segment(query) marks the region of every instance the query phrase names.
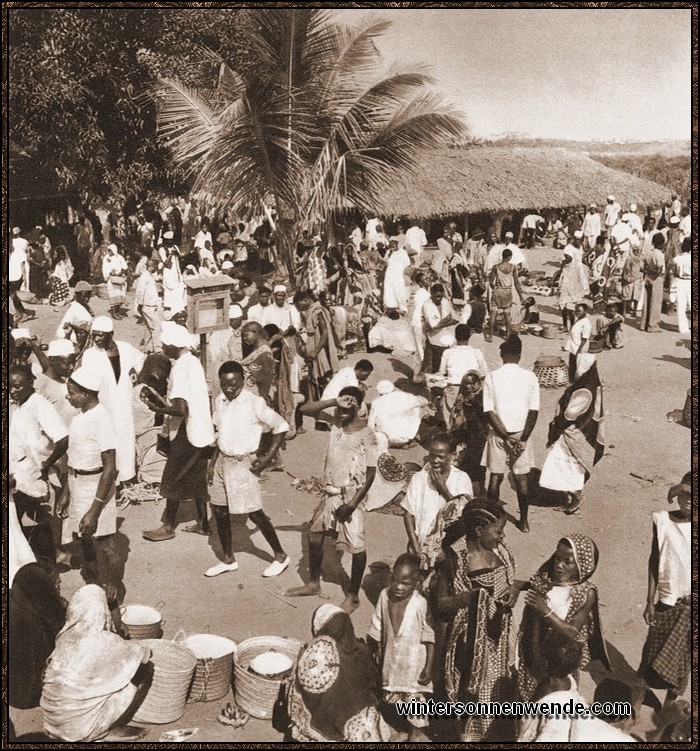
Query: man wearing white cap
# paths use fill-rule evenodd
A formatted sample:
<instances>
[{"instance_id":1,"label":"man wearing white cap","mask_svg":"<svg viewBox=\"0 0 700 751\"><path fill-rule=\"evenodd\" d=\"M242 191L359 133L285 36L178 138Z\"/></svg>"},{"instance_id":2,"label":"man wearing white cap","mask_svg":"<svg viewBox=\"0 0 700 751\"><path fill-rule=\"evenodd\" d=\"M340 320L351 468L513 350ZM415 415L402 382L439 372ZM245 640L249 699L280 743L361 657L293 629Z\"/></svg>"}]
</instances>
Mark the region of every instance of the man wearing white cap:
<instances>
[{"instance_id":1,"label":"man wearing white cap","mask_svg":"<svg viewBox=\"0 0 700 751\"><path fill-rule=\"evenodd\" d=\"M115 430L116 442L116 462L119 484L131 481L136 474L135 459L135 434L132 402L133 376L139 374L146 356L127 342L115 340L113 336L113 321L105 316L99 316L93 322L91 331L93 345L84 352L81 364L99 376L100 381L99 398L109 415Z\"/></svg>"},{"instance_id":2,"label":"man wearing white cap","mask_svg":"<svg viewBox=\"0 0 700 751\"><path fill-rule=\"evenodd\" d=\"M564 248L559 283L559 306L562 316L562 331L569 331L574 324L576 306L583 302L590 290L588 273L583 263L583 253L582 246L583 234L582 230L575 230L573 240Z\"/></svg>"},{"instance_id":3,"label":"man wearing white cap","mask_svg":"<svg viewBox=\"0 0 700 751\"><path fill-rule=\"evenodd\" d=\"M642 220L637 211L637 204L631 203L629 208L629 212L627 212L628 222L632 231L634 236L632 242L633 247L640 247L644 232ZM634 238L639 238L639 242Z\"/></svg>"},{"instance_id":4,"label":"man wearing white cap","mask_svg":"<svg viewBox=\"0 0 700 751\"><path fill-rule=\"evenodd\" d=\"M507 248L511 250L512 254L511 263L515 265L520 270L528 268L528 262L526 257L522 250L514 241L514 232L508 231L505 235L506 245L504 249Z\"/></svg>"},{"instance_id":5,"label":"man wearing white cap","mask_svg":"<svg viewBox=\"0 0 700 751\"><path fill-rule=\"evenodd\" d=\"M630 215L626 212L615 225L609 229L609 236L613 250L617 249L619 253L623 255L625 259L631 250L631 242L633 234L630 222Z\"/></svg>"},{"instance_id":6,"label":"man wearing white cap","mask_svg":"<svg viewBox=\"0 0 700 751\"><path fill-rule=\"evenodd\" d=\"M604 211L604 221L606 234L609 238L610 235L610 231L617 222L621 211L621 205L618 203L613 195L608 195L607 202Z\"/></svg>"},{"instance_id":7,"label":"man wearing white cap","mask_svg":"<svg viewBox=\"0 0 700 751\"><path fill-rule=\"evenodd\" d=\"M207 518L207 504L209 497L207 482L208 461L215 436L209 401L208 387L203 367L198 359L190 351L191 336L187 328L167 321L163 326L161 340L163 353L174 362L169 378L167 399L163 399L152 392L144 391L145 402L155 413L167 416L169 443L168 455L161 482L160 491L167 501L161 528L142 533L145 540L161 541L174 539L180 501L194 499L198 522L185 530L205 535L209 535L209 526Z\"/></svg>"},{"instance_id":8,"label":"man wearing white cap","mask_svg":"<svg viewBox=\"0 0 700 751\"><path fill-rule=\"evenodd\" d=\"M162 319L160 308L160 300L156 282L153 274L157 271L158 263L153 259L148 259L145 270L138 278L135 289L135 299L137 311L141 318L147 330L148 342L142 341L142 345L147 344L149 352L157 352L160 348L160 331Z\"/></svg>"},{"instance_id":9,"label":"man wearing white cap","mask_svg":"<svg viewBox=\"0 0 700 751\"><path fill-rule=\"evenodd\" d=\"M591 204L582 222L582 230L584 237L584 249L590 251L595 247L597 238L601 235L601 220L596 204Z\"/></svg>"},{"instance_id":10,"label":"man wearing white cap","mask_svg":"<svg viewBox=\"0 0 700 751\"><path fill-rule=\"evenodd\" d=\"M42 513L41 506L49 501L48 473L61 456L65 454L68 444L68 428L52 404L34 390L34 376L30 368L22 365L12 365L9 371L9 394L10 400L8 442L9 454L8 471L16 484L15 501L20 522L26 512L34 521L47 520L47 510Z\"/></svg>"},{"instance_id":11,"label":"man wearing white cap","mask_svg":"<svg viewBox=\"0 0 700 751\"><path fill-rule=\"evenodd\" d=\"M405 248L409 256L414 255L413 262L416 268L419 268L422 262L422 250L428 243L425 231L417 225L413 225L406 231L405 240Z\"/></svg>"},{"instance_id":12,"label":"man wearing white cap","mask_svg":"<svg viewBox=\"0 0 700 751\"><path fill-rule=\"evenodd\" d=\"M265 309L264 321L263 326L273 324L278 327L284 336L295 336L301 329L301 318L297 309L293 306L287 303L287 287L283 284L278 284L273 287L272 295L273 303Z\"/></svg>"},{"instance_id":13,"label":"man wearing white cap","mask_svg":"<svg viewBox=\"0 0 700 751\"><path fill-rule=\"evenodd\" d=\"M84 560L83 576L88 583L119 585L120 581L115 539L117 529L116 518L115 482L117 477L116 458L117 437L106 409L99 402L98 391L101 387L100 375L91 368L83 366L75 370L68 381L68 399L78 413L72 421L69 429L67 457L69 470L68 489L57 502L55 512L63 521L61 544L70 544L76 534L80 538Z\"/></svg>"},{"instance_id":14,"label":"man wearing white cap","mask_svg":"<svg viewBox=\"0 0 700 751\"><path fill-rule=\"evenodd\" d=\"M417 437L421 422L423 411L428 407L428 400L424 397L398 390L392 382L387 380L382 380L375 386L379 396L372 402L368 419L368 427L377 432L381 432L388 438L390 448L408 448Z\"/></svg>"},{"instance_id":15,"label":"man wearing white cap","mask_svg":"<svg viewBox=\"0 0 700 751\"><path fill-rule=\"evenodd\" d=\"M33 347L44 372L36 376L35 383L36 390L53 405L68 427L76 412L67 399L67 381L75 368L76 358L76 351L73 342L67 339L58 339L49 343L47 353L43 352L37 341Z\"/></svg>"},{"instance_id":16,"label":"man wearing white cap","mask_svg":"<svg viewBox=\"0 0 700 751\"><path fill-rule=\"evenodd\" d=\"M76 285L74 291L74 299L67 309L57 329L55 334L57 338L68 338L75 342L76 340L74 330L76 326L92 324L92 312L89 307L89 302L92 296L93 292L92 286L86 281L79 281Z\"/></svg>"}]
</instances>

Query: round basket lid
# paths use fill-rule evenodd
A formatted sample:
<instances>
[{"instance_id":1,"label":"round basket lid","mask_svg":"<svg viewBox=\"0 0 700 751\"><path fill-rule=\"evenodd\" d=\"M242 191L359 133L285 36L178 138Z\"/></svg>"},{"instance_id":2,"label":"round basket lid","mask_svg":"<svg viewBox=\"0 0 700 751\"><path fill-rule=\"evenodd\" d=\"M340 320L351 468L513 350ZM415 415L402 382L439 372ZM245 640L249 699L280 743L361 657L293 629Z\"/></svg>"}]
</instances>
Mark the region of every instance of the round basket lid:
<instances>
[{"instance_id":1,"label":"round basket lid","mask_svg":"<svg viewBox=\"0 0 700 751\"><path fill-rule=\"evenodd\" d=\"M186 638L182 641L182 645L191 650L198 659L218 658L235 653L237 646L236 642L225 637L209 634L196 634Z\"/></svg>"},{"instance_id":2,"label":"round basket lid","mask_svg":"<svg viewBox=\"0 0 700 751\"><path fill-rule=\"evenodd\" d=\"M162 619L161 613L154 608L146 605L136 604L125 606L122 616L122 620L125 624L134 626L141 625L153 625L159 623Z\"/></svg>"},{"instance_id":3,"label":"round basket lid","mask_svg":"<svg viewBox=\"0 0 700 751\"><path fill-rule=\"evenodd\" d=\"M286 672L292 668L293 662L291 658L284 654L272 650L261 654L252 659L249 666L252 671L262 676L269 676L278 675Z\"/></svg>"}]
</instances>

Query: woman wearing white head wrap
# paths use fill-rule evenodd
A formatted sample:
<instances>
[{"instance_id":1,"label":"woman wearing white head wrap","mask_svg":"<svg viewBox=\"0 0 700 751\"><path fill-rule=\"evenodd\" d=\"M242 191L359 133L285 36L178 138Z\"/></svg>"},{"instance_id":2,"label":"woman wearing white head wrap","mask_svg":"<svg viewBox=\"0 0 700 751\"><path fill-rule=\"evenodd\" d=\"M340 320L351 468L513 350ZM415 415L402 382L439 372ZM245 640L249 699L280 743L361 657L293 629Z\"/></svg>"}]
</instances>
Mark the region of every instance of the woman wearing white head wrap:
<instances>
[{"instance_id":1,"label":"woman wearing white head wrap","mask_svg":"<svg viewBox=\"0 0 700 751\"><path fill-rule=\"evenodd\" d=\"M66 623L56 639L56 647L48 659L41 701L45 732L58 739L70 742L89 742L104 739L112 728L121 720L126 720L142 701L148 687L147 670L139 670L150 658L150 649L136 641L126 641L113 632L111 616L104 590L96 585L92 584L80 588L71 599L66 615Z\"/></svg>"},{"instance_id":2,"label":"woman wearing white head wrap","mask_svg":"<svg viewBox=\"0 0 700 751\"><path fill-rule=\"evenodd\" d=\"M584 353L577 356L575 379L560 398L555 416L549 427L548 453L543 466L540 478L540 486L567 494L566 513L573 514L582 504L582 489L594 466L603 455L604 449L602 385L598 373L595 355Z\"/></svg>"},{"instance_id":3,"label":"woman wearing white head wrap","mask_svg":"<svg viewBox=\"0 0 700 751\"><path fill-rule=\"evenodd\" d=\"M126 293L127 281L125 275L127 268L127 263L125 258L119 253L117 245L110 243L102 263L102 274L107 284L107 289L109 297L110 310L112 317L118 320L126 316L126 312L121 310L126 301Z\"/></svg>"}]
</instances>

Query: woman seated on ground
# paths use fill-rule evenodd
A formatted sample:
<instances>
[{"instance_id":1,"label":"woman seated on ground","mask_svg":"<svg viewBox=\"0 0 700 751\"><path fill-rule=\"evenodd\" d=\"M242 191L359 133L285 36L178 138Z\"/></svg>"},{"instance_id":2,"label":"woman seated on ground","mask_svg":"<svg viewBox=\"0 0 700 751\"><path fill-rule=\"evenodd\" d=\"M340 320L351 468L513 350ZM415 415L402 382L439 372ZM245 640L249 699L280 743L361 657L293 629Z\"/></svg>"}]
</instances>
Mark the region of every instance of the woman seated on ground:
<instances>
[{"instance_id":1,"label":"woman seated on ground","mask_svg":"<svg viewBox=\"0 0 700 751\"><path fill-rule=\"evenodd\" d=\"M45 732L54 738L70 742L87 742L116 739L120 741L137 740L145 733L136 729L124 727L144 699L150 685L153 667L150 661L150 650L139 642L126 641L113 632L112 620L104 589L91 583L79 589L70 601L66 615L66 623L56 639L56 645L47 663L41 699Z\"/></svg>"},{"instance_id":2,"label":"woman seated on ground","mask_svg":"<svg viewBox=\"0 0 700 751\"><path fill-rule=\"evenodd\" d=\"M313 640L302 650L295 665L288 695L291 739L302 742L380 742L389 740L390 731L377 709L380 692L377 672L368 647L356 638L350 616L338 606L326 602L314 611L312 623Z\"/></svg>"}]
</instances>

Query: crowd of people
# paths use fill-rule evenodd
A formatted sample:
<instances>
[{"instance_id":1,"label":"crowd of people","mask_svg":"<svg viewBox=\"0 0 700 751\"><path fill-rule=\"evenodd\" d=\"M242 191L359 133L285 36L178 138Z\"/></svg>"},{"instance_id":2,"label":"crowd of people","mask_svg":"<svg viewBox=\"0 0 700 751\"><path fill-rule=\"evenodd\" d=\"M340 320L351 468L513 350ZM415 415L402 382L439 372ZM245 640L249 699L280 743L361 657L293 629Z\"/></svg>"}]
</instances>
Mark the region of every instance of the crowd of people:
<instances>
[{"instance_id":1,"label":"crowd of people","mask_svg":"<svg viewBox=\"0 0 700 751\"><path fill-rule=\"evenodd\" d=\"M197 519L186 531L210 536L212 514L223 557L201 573L211 578L239 570L233 548L232 517L244 515L260 530L274 557L261 576L277 578L291 562L263 506L261 475L284 468L279 452L289 440L304 441L304 416L328 436L321 498L307 526L308 580L284 593L289 598L320 595L325 539L352 556L342 605L324 604L313 613L312 637L295 664L288 691L289 739L325 742L389 740L402 726L411 741L427 741L434 730L425 716L398 717L394 704L432 696L463 702L541 699L554 693L577 697L579 670L595 659L609 670L593 577L599 562L594 539L576 532L552 543L552 555L528 581L516 581L500 491L505 475L512 476L518 503L517 530L528 534L534 458L532 435L540 413L540 385L534 372L521 367L522 333L540 325L528 256L549 230L563 251L560 270L544 283L557 297L570 377L551 421L539 486L558 493L565 513L578 513L584 486L604 452L602 388L595 354L623 346L626 325L658 333L660 315L675 305L680 335L688 336L692 269L690 212L678 203L642 218L632 203L625 212L611 195L601 217L595 204L551 228L538 212L524 217L518 239L510 229L498 237L478 228L465 238L454 222L445 225L434 249L419 223L390 224L374 217L351 228L339 244L304 229L296 247L297 271L293 279L280 269L273 213L252 224L217 209L209 218L192 202L173 200L157 211L151 204L121 218L91 213L77 219L70 245L53 245L42 228L11 230L9 283L11 323L9 380L10 705L19 708L41 706L47 736L66 742L115 738L148 691L149 653L129 638L119 610L125 587L115 545L118 500L140 485L157 483L166 504L160 526L142 533L153 544L176 538L180 503L194 501ZM649 627L635 697L640 704L647 687L667 690L664 707L674 705L686 689L690 669L691 493L689 472L668 494L680 508L655 514L645 619ZM357 639L351 616L358 607L367 563L365 512L400 502L408 550L395 561L389 586L381 592L365 641ZM456 722L454 740L614 741L633 739L609 723L514 722L512 718L468 716ZM203 360L199 339L187 329L188 278L229 276L228 327L208 335ZM374 365L368 358L343 366L349 351L412 354L413 376L404 383L380 380L374 402L365 400ZM79 558L85 584L67 605L57 592L58 566ZM57 319L55 335L45 344L32 333L33 304L44 301ZM428 452L426 464L411 476L392 451L420 445ZM502 334L500 367L490 370L475 338L488 342ZM143 336L138 344L120 340L118 320L135 316ZM97 290L109 304L109 315L94 315L90 301ZM521 624L515 624L512 609L521 595L526 601Z\"/></svg>"}]
</instances>

